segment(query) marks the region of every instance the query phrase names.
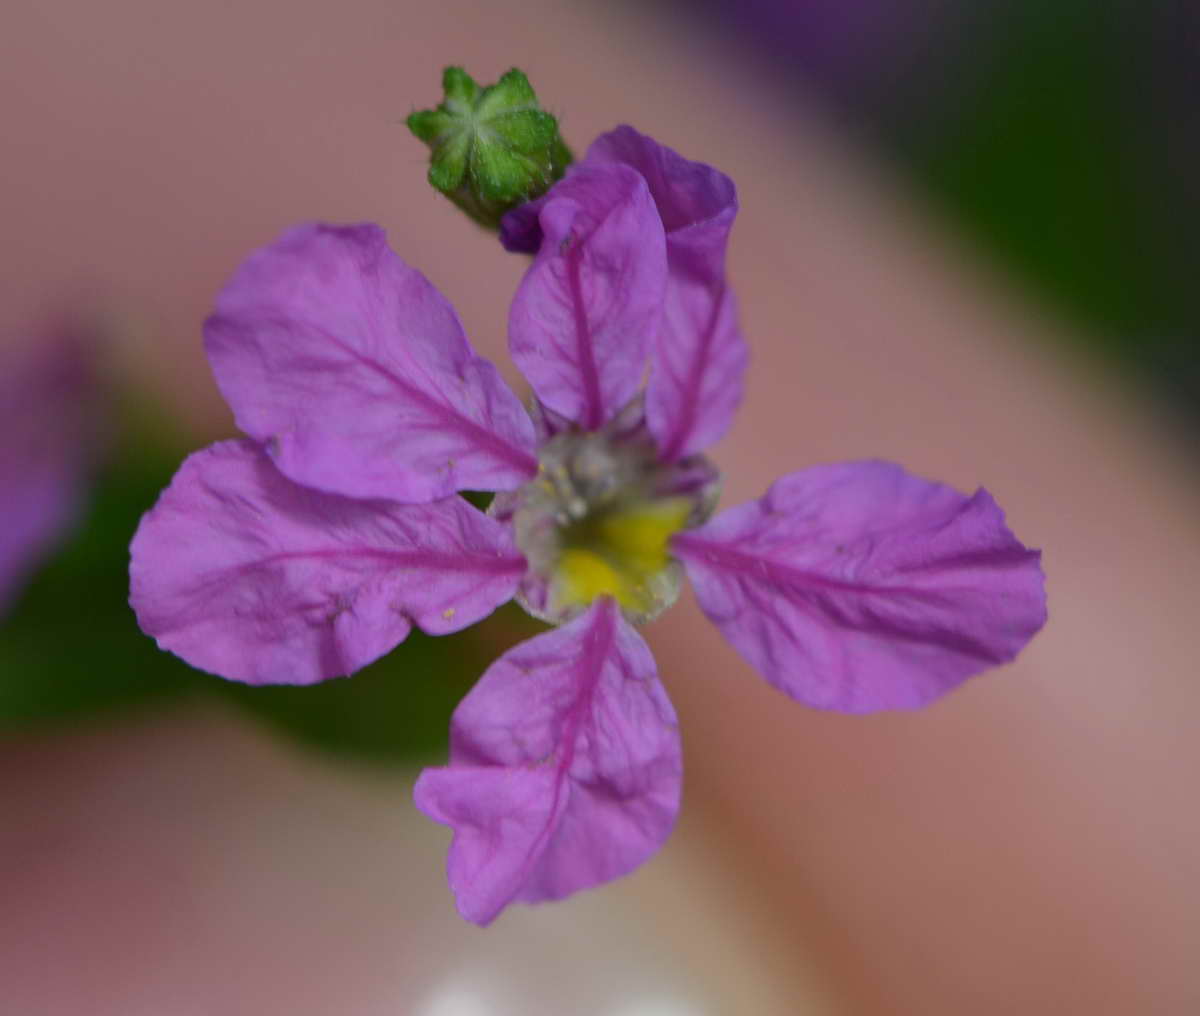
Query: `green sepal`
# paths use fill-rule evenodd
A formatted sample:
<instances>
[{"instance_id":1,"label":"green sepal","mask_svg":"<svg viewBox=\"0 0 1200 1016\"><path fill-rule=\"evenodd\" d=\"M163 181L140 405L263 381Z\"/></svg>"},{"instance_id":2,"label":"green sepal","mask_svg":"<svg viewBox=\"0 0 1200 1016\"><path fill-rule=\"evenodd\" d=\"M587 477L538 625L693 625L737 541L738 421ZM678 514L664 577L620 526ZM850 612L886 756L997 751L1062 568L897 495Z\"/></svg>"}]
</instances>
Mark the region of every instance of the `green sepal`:
<instances>
[{"instance_id":1,"label":"green sepal","mask_svg":"<svg viewBox=\"0 0 1200 1016\"><path fill-rule=\"evenodd\" d=\"M535 92L522 71L510 69L493 85L481 88L461 67L447 67L443 74L444 101L435 109L416 111L406 121L413 134L432 149L428 182L482 226L496 229L504 213L542 195L562 176L573 157L560 135L556 118L540 108Z\"/></svg>"}]
</instances>

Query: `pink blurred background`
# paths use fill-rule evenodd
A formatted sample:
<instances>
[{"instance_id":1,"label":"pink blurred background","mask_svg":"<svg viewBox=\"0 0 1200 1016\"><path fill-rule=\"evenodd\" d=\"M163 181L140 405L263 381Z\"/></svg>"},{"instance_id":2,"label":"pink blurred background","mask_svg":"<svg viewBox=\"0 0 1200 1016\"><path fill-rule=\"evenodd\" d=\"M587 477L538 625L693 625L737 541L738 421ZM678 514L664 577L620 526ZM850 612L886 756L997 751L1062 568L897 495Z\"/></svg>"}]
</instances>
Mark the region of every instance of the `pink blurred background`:
<instances>
[{"instance_id":1,"label":"pink blurred background","mask_svg":"<svg viewBox=\"0 0 1200 1016\"><path fill-rule=\"evenodd\" d=\"M1194 462L1148 396L1061 338L1073 327L996 269L804 95L774 88L752 57L680 10L593 3L325 3L248 0L238 5L16 0L2 16L0 114L5 136L0 317L14 329L70 295L100 309L115 339L109 370L158 406L184 448L233 431L203 358L198 329L216 290L245 253L297 220L371 221L453 301L480 351L504 363L506 307L523 268L424 186L424 152L401 124L411 108L435 103L441 66L460 62L483 81L520 65L577 148L621 120L731 174L742 196L730 263L754 356L743 414L715 456L726 469L725 504L758 495L775 476L811 463L879 455L967 489L986 482L1025 541L1044 547L1052 621L1017 664L980 678L926 712L853 718L804 710L762 684L687 601L647 632L682 720L688 774L683 824L660 857L624 883L558 906L515 913L484 934L457 922L441 874L445 837L413 813L407 772L384 774L312 756L215 706L103 716L81 727L9 736L1 745L4 817L0 822L0 980L10 1012L43 1014L454 1013L1186 1013L1200 1009L1200 877L1195 616L1200 605L1200 499Z\"/></svg>"}]
</instances>

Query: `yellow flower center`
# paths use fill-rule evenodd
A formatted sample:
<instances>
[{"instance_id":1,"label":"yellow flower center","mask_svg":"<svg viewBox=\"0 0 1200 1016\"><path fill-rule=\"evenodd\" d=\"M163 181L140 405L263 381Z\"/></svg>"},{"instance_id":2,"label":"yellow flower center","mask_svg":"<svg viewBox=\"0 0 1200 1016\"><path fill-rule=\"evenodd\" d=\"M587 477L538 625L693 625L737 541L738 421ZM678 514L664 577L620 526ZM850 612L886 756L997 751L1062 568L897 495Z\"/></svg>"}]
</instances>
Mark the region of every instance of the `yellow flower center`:
<instances>
[{"instance_id":1,"label":"yellow flower center","mask_svg":"<svg viewBox=\"0 0 1200 1016\"><path fill-rule=\"evenodd\" d=\"M693 503L686 497L672 498L623 505L571 524L562 531L562 547L552 578L555 600L564 607L585 606L604 594L613 596L622 606L638 614L653 612L655 605L654 581L670 563L668 544L671 537L684 528L693 510Z\"/></svg>"},{"instance_id":2,"label":"yellow flower center","mask_svg":"<svg viewBox=\"0 0 1200 1016\"><path fill-rule=\"evenodd\" d=\"M564 430L547 440L539 450L539 474L518 490L497 494L488 512L512 523L516 540L529 565L516 596L518 602L532 615L553 624L563 624L585 611L598 597L611 596L618 602L627 618L636 623L648 622L676 601L682 584L682 566L669 553L672 536L707 520L715 504L720 482L713 466L700 455L673 462L660 462L655 446L640 423L640 404L634 404L599 431Z\"/></svg>"}]
</instances>

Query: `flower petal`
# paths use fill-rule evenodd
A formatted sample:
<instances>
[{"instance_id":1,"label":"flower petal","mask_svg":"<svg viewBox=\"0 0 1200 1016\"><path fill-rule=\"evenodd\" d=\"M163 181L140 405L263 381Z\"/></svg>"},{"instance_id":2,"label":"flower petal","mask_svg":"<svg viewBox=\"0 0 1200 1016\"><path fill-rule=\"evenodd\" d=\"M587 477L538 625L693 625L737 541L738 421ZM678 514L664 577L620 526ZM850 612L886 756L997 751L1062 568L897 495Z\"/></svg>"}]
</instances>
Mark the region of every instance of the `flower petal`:
<instances>
[{"instance_id":1,"label":"flower petal","mask_svg":"<svg viewBox=\"0 0 1200 1016\"><path fill-rule=\"evenodd\" d=\"M268 447L280 469L294 481L339 494L414 502L432 501L461 489L499 490L516 487L536 473L533 428L519 401L491 364L474 353L451 306L421 274L408 266L388 248L384 232L376 226L334 227L316 225L297 227L251 257L223 290L205 327L206 348L216 379L242 430Z\"/></svg>"},{"instance_id":2,"label":"flower petal","mask_svg":"<svg viewBox=\"0 0 1200 1016\"><path fill-rule=\"evenodd\" d=\"M711 166L687 159L626 125L597 138L588 151L586 164L626 164L639 172L647 183L665 228L668 271L663 320L657 335L646 396L647 422L667 462L704 450L726 433L741 399L748 351L737 321L736 303L725 276L725 258L729 235L738 207L734 182Z\"/></svg>"},{"instance_id":3,"label":"flower petal","mask_svg":"<svg viewBox=\"0 0 1200 1016\"><path fill-rule=\"evenodd\" d=\"M628 403L641 387L649 349L661 316L666 273L665 243L662 226L644 180L628 166L582 166L573 171L547 194L538 217L545 238L514 299L510 315L510 351L541 402L587 429L597 429Z\"/></svg>"},{"instance_id":4,"label":"flower petal","mask_svg":"<svg viewBox=\"0 0 1200 1016\"><path fill-rule=\"evenodd\" d=\"M462 916L486 926L513 900L532 902L559 898L631 872L660 848L672 828L679 806L682 764L677 722L643 638L622 618L614 602L604 597L577 619L515 647L495 662L454 713L450 766L425 770L416 784L415 799L420 811L455 830L448 861L449 880Z\"/></svg>"},{"instance_id":5,"label":"flower petal","mask_svg":"<svg viewBox=\"0 0 1200 1016\"><path fill-rule=\"evenodd\" d=\"M36 346L8 351L0 365L0 611L6 607L31 569L71 525L80 504L92 445L89 434L94 426L91 367L86 337L72 331L46 335Z\"/></svg>"},{"instance_id":6,"label":"flower petal","mask_svg":"<svg viewBox=\"0 0 1200 1016\"><path fill-rule=\"evenodd\" d=\"M1039 552L1026 549L1005 527L1003 514L986 490L967 497L948 487L920 479L887 462L864 462L813 468L779 479L762 499L725 511L705 526L676 536L672 546L694 583L701 606L729 640L775 686L808 705L853 713L922 706L984 668L1011 660L1044 623L1047 612Z\"/></svg>"},{"instance_id":7,"label":"flower petal","mask_svg":"<svg viewBox=\"0 0 1200 1016\"><path fill-rule=\"evenodd\" d=\"M414 623L433 635L459 630L482 618L512 596L526 566L507 529L456 496L427 506L352 500L292 484L250 441L222 442L188 457L155 506L144 516L131 547L131 602L143 631L194 666L246 683L306 684L351 673L389 651L406 637Z\"/></svg>"}]
</instances>

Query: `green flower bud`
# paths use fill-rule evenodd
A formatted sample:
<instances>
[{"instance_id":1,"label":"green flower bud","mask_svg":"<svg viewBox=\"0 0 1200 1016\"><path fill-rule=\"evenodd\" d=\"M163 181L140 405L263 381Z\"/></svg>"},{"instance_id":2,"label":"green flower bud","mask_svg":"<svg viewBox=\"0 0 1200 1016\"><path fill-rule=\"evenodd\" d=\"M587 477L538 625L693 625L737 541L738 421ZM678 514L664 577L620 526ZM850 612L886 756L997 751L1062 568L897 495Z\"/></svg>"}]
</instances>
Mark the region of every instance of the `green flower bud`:
<instances>
[{"instance_id":1,"label":"green flower bud","mask_svg":"<svg viewBox=\"0 0 1200 1016\"><path fill-rule=\"evenodd\" d=\"M444 101L435 109L413 112L406 121L411 131L432 150L428 181L478 223L494 230L506 212L543 194L560 178L573 158L559 134L556 118L540 108L536 96L524 73L514 68L503 75L496 84L481 88L461 67L447 67L443 75Z\"/></svg>"}]
</instances>

